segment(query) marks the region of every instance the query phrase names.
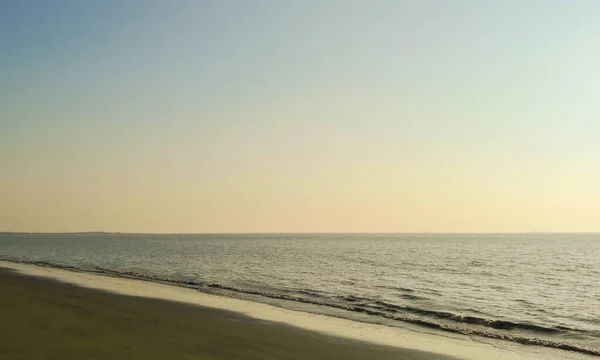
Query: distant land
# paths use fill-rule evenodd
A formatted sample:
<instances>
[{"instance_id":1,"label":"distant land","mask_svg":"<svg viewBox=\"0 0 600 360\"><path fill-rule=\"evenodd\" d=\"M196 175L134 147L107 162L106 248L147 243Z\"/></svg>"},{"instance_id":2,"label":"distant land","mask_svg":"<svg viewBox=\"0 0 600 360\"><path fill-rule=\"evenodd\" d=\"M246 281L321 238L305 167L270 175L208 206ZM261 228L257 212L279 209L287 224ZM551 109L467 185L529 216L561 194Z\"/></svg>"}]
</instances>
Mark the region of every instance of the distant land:
<instances>
[{"instance_id":1,"label":"distant land","mask_svg":"<svg viewBox=\"0 0 600 360\"><path fill-rule=\"evenodd\" d=\"M119 234L123 234L125 233L117 232L110 232L94 231L90 231L88 232L0 232L0 235L66 235L70 234L77 235L106 235Z\"/></svg>"}]
</instances>

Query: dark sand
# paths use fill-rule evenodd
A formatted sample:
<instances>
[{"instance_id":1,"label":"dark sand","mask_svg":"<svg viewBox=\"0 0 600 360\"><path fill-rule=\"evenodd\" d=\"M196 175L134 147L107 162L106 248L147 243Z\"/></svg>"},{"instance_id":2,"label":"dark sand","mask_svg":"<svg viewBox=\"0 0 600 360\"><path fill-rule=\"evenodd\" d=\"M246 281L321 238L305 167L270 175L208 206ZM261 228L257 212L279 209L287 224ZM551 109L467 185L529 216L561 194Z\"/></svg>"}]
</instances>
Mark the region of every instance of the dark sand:
<instances>
[{"instance_id":1,"label":"dark sand","mask_svg":"<svg viewBox=\"0 0 600 360\"><path fill-rule=\"evenodd\" d=\"M417 360L450 359L449 357L411 350L396 349L336 338L291 327L257 320L233 313L172 302L113 294L96 290L82 288L46 279L23 275L4 269L0 269L0 359L52 359L63 360L78 359L312 359L384 359Z\"/></svg>"}]
</instances>

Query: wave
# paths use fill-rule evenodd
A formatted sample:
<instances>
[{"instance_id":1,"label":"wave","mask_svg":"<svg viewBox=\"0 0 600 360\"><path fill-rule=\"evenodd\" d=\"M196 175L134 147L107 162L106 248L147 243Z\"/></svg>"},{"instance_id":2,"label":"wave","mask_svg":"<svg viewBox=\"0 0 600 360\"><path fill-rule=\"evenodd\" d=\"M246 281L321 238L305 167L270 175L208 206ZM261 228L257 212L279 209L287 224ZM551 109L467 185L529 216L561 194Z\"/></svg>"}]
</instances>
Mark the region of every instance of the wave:
<instances>
[{"instance_id":1,"label":"wave","mask_svg":"<svg viewBox=\"0 0 600 360\"><path fill-rule=\"evenodd\" d=\"M386 302L353 295L344 295L329 297L315 290L289 290L285 291L309 296L308 298L279 292L272 292L201 281L180 279L153 275L139 272L114 270L100 267L90 268L80 268L75 266L55 264L45 261L28 261L0 257L0 260L87 273L93 273L108 276L148 281L190 288L203 292L212 293L216 290L223 290L234 293L254 295L268 298L291 301L321 306L374 316L453 333L483 337L514 342L526 345L532 345L558 349L596 356L600 356L600 348L588 347L582 345L530 337L519 334L512 334L507 331L516 330L542 334L560 335L570 332L583 332L583 331L562 326L546 327L530 323L488 319L481 317L460 315L449 312L393 304ZM412 289L399 288L410 294ZM448 323L435 322L436 318Z\"/></svg>"},{"instance_id":2,"label":"wave","mask_svg":"<svg viewBox=\"0 0 600 360\"><path fill-rule=\"evenodd\" d=\"M401 287L393 286L378 286L376 287L382 288L399 291L399 292L403 292L412 293L416 291L413 289Z\"/></svg>"},{"instance_id":3,"label":"wave","mask_svg":"<svg viewBox=\"0 0 600 360\"><path fill-rule=\"evenodd\" d=\"M528 323L513 322L504 320L494 320L471 316L467 316L456 314L449 312L424 309L405 306L401 306L380 301L373 301L379 309L390 311L401 311L439 318L467 324L474 324L502 330L525 330L533 332L556 334L562 333L566 331L578 331L575 329L567 328L562 326L551 328Z\"/></svg>"}]
</instances>

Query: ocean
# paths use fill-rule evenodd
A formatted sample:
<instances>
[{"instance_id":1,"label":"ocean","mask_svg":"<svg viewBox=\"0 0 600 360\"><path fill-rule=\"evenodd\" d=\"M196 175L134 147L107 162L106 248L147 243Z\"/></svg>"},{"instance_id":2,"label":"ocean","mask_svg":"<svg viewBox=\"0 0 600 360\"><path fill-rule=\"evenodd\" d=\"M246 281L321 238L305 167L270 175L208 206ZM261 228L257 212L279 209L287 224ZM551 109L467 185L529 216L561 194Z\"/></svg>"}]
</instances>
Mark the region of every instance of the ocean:
<instances>
[{"instance_id":1,"label":"ocean","mask_svg":"<svg viewBox=\"0 0 600 360\"><path fill-rule=\"evenodd\" d=\"M28 263L115 276L141 279L197 289L198 291L266 303L285 308L378 324L515 342L526 345L550 347L600 357L600 234L183 234L118 234L92 233L70 234L18 234L0 233L0 260Z\"/></svg>"}]
</instances>

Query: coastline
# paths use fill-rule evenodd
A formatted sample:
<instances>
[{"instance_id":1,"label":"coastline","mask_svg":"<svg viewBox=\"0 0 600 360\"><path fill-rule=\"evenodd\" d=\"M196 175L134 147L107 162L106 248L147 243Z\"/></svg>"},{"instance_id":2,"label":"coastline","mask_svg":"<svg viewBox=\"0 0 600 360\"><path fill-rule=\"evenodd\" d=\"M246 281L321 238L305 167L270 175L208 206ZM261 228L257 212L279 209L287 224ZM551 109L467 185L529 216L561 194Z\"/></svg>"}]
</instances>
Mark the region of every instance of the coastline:
<instances>
[{"instance_id":1,"label":"coastline","mask_svg":"<svg viewBox=\"0 0 600 360\"><path fill-rule=\"evenodd\" d=\"M452 360L452 358L413 350L403 350L322 336L285 325L263 322L230 312L161 300L120 295L58 282L47 279L20 274L10 270L0 269L0 288L2 292L0 299L0 358L13 359L46 359L51 358L72 359L186 359L327 359L336 357L354 360L365 360L375 358L385 360L399 359L408 360Z\"/></svg>"},{"instance_id":2,"label":"coastline","mask_svg":"<svg viewBox=\"0 0 600 360\"><path fill-rule=\"evenodd\" d=\"M84 308L99 301L93 299L110 297L119 303L136 301L135 308L145 308L158 301L165 306L179 309L183 307L196 315L199 323L204 323L207 317L211 318L227 312L226 318L235 317L240 324L251 323L265 331L271 331L275 334L285 334L287 340L305 350L316 345L306 346L308 341L317 341L318 346L342 346L336 349L322 349L320 353L339 354L352 349L351 353L357 356L363 351L370 352L365 358L383 358L393 353L394 358L405 359L449 359L453 357L463 359L505 359L509 360L575 358L564 352L539 348L512 345L505 348L500 348L491 343L475 341L466 337L462 338L440 336L403 329L363 323L282 309L274 306L202 293L189 289L131 279L120 278L0 261L0 267L7 268L23 275L11 275L18 282L13 284L14 289L28 288L18 284L26 281L43 283L49 295L61 302L66 297L59 294L66 286L75 294L88 294L86 299L76 305ZM268 343L269 347L262 347L263 351L279 349L279 359L284 354L301 354L292 345L274 341L271 335L240 341L255 348ZM159 321L156 317L161 312L151 311L141 315L133 322L164 321L160 328L173 328L166 317ZM230 333L239 334L248 332L235 326L228 329ZM105 324L102 333L113 333L114 329ZM54 314L51 305L45 312L51 319ZM315 354L304 354L297 358L315 358ZM190 329L190 333L203 334L202 329ZM7 324L2 328L10 328L12 324ZM53 282L48 279L60 281L64 284ZM21 308L21 313L29 311ZM371 351L381 351L377 355ZM357 345L361 350L356 350Z\"/></svg>"}]
</instances>

